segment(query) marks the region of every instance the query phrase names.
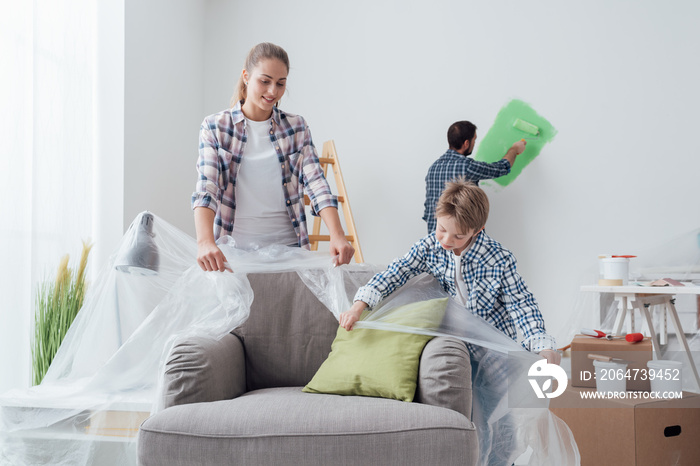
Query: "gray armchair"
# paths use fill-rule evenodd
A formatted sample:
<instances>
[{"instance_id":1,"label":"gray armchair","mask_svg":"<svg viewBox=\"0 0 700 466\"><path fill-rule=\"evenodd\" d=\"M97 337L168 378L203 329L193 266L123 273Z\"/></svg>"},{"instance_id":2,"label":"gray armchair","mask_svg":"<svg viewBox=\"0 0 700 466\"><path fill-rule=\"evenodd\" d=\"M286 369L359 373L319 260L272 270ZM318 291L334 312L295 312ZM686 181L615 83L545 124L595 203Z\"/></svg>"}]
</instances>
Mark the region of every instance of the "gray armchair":
<instances>
[{"instance_id":1,"label":"gray armchair","mask_svg":"<svg viewBox=\"0 0 700 466\"><path fill-rule=\"evenodd\" d=\"M246 323L221 340L200 337L178 342L167 361L163 396L166 408L142 423L138 440L138 457L141 465L359 465L411 465L415 464L466 465L477 464L478 442L474 425L471 421L471 370L468 352L461 340L436 337L427 344L421 357L416 401L411 403L377 398L303 393L301 389L313 376L327 356L339 324L301 281L295 272L248 275L255 294L250 317Z\"/></svg>"}]
</instances>

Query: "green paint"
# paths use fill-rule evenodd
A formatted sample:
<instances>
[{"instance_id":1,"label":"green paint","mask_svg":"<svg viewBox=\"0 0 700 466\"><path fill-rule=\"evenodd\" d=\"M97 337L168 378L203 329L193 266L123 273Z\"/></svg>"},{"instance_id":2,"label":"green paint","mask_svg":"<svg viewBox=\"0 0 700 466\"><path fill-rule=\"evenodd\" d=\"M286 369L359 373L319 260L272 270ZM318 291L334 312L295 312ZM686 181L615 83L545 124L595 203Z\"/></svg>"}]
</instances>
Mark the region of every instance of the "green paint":
<instances>
[{"instance_id":1,"label":"green paint","mask_svg":"<svg viewBox=\"0 0 700 466\"><path fill-rule=\"evenodd\" d=\"M479 144L478 150L474 157L475 160L486 162L494 162L500 160L514 143L521 139L526 139L527 143L525 151L516 157L515 163L509 174L492 180L505 187L512 182L532 160L536 158L544 146L555 138L557 131L546 119L538 114L525 102L518 100L513 100L500 110L491 128ZM533 137L530 131L523 131L523 129L530 129L531 124L539 129L539 134ZM514 126L518 119L529 125L517 124L520 128Z\"/></svg>"},{"instance_id":2,"label":"green paint","mask_svg":"<svg viewBox=\"0 0 700 466\"><path fill-rule=\"evenodd\" d=\"M528 133L532 135L538 135L539 131L538 127L522 120L518 118L514 121L513 127L522 131Z\"/></svg>"}]
</instances>

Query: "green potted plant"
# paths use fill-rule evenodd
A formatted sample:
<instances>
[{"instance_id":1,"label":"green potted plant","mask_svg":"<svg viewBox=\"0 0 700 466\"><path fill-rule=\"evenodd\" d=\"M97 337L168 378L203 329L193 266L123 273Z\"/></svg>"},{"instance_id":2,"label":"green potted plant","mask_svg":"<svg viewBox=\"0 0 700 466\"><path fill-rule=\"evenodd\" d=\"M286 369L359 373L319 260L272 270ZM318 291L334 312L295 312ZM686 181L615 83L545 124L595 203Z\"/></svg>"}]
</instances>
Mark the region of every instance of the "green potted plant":
<instances>
[{"instance_id":1,"label":"green potted plant","mask_svg":"<svg viewBox=\"0 0 700 466\"><path fill-rule=\"evenodd\" d=\"M85 275L88 259L92 244L83 241L82 252L77 272L68 267L69 255L65 255L60 262L55 281L47 280L40 284L37 291L35 306L35 323L32 350L32 360L33 386L41 383L69 328L82 306L86 290L86 279Z\"/></svg>"}]
</instances>

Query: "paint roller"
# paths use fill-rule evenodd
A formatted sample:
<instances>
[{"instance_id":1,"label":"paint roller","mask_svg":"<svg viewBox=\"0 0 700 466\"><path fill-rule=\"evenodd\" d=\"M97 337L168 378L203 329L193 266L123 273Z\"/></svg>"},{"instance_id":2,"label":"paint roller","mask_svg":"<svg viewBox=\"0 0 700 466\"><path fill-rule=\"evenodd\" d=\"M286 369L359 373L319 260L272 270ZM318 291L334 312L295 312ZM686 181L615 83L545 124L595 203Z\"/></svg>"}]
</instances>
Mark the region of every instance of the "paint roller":
<instances>
[{"instance_id":1,"label":"paint roller","mask_svg":"<svg viewBox=\"0 0 700 466\"><path fill-rule=\"evenodd\" d=\"M530 138L521 138L524 140L534 140L538 138L539 134L539 128L535 125L523 120L519 118L516 118L512 126L519 130L529 134L535 136Z\"/></svg>"}]
</instances>

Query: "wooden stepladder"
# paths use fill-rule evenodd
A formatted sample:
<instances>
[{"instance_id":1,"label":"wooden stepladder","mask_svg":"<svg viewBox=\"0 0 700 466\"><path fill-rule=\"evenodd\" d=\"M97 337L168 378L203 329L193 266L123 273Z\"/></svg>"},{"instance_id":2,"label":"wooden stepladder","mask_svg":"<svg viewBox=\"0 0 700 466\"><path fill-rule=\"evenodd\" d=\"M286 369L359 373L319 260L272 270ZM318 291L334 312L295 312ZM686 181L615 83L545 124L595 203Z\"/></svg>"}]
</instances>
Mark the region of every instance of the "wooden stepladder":
<instances>
[{"instance_id":1,"label":"wooden stepladder","mask_svg":"<svg viewBox=\"0 0 700 466\"><path fill-rule=\"evenodd\" d=\"M338 195L338 202L342 209L345 222L346 233L346 237L355 250L355 261L362 264L364 261L359 241L342 174L335 145L333 140L324 142L321 156L319 160L325 176L327 177L328 167L331 164ZM321 235L321 218L317 216L314 219L313 229L309 236L310 248L315 251L318 250L319 242L326 242L330 241L330 235ZM305 204L310 205L310 199L305 195Z\"/></svg>"}]
</instances>

